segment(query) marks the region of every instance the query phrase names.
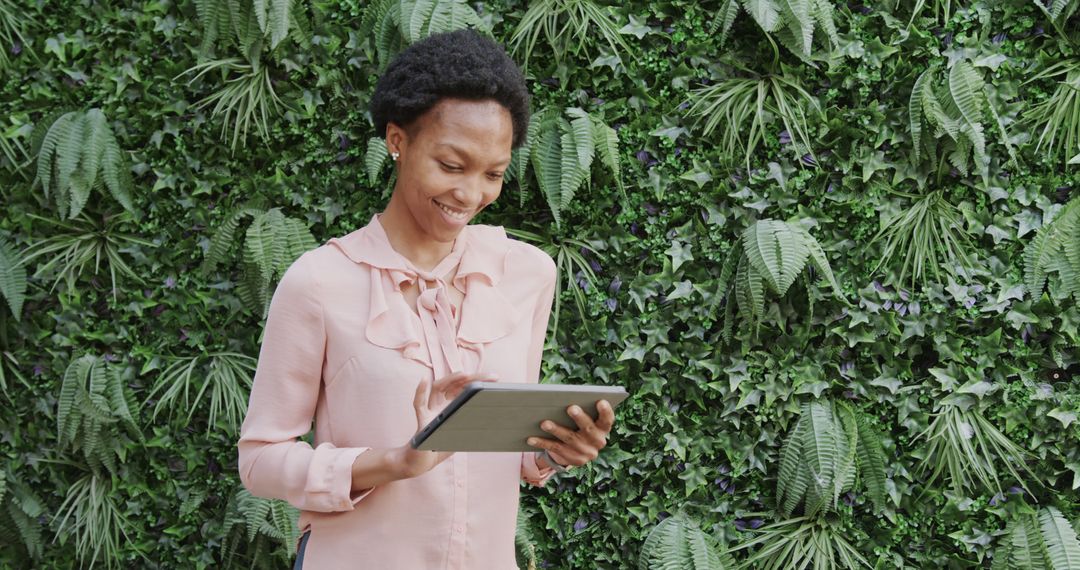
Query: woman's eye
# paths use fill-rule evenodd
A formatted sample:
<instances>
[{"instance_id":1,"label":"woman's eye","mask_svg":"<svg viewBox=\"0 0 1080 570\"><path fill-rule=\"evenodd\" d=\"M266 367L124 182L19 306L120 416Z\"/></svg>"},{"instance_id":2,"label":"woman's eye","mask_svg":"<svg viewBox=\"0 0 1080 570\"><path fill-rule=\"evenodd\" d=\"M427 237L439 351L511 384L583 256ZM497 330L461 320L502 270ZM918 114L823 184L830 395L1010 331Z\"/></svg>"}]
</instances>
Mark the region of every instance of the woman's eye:
<instances>
[{"instance_id":1,"label":"woman's eye","mask_svg":"<svg viewBox=\"0 0 1080 570\"><path fill-rule=\"evenodd\" d=\"M460 166L455 165L446 163L444 162L440 162L444 169L455 172L460 171L462 170Z\"/></svg>"},{"instance_id":2,"label":"woman's eye","mask_svg":"<svg viewBox=\"0 0 1080 570\"><path fill-rule=\"evenodd\" d=\"M488 178L494 181L495 180L502 180L504 175L503 173L488 173Z\"/></svg>"}]
</instances>

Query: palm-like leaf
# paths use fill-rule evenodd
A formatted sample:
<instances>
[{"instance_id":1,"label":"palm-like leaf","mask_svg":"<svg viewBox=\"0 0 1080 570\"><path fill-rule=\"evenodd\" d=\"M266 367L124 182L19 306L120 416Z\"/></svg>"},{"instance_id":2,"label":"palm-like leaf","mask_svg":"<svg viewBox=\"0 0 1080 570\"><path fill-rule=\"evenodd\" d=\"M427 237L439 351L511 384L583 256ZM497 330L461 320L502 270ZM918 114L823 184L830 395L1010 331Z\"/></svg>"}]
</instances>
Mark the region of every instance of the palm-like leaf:
<instances>
[{"instance_id":1,"label":"palm-like leaf","mask_svg":"<svg viewBox=\"0 0 1080 570\"><path fill-rule=\"evenodd\" d=\"M795 150L800 154L813 153L812 149L810 117L823 120L824 116L815 98L808 93L798 81L783 74L753 78L737 77L724 79L712 85L693 91L688 115L698 118L699 124L703 122L703 134L708 135L718 128L721 155L732 158L742 156L746 169L750 170L750 159L763 139L766 130L775 118L779 118L783 128L790 133Z\"/></svg>"},{"instance_id":2,"label":"palm-like leaf","mask_svg":"<svg viewBox=\"0 0 1080 570\"><path fill-rule=\"evenodd\" d=\"M909 121L913 145L911 157L915 165L926 159L939 177L949 163L965 176L975 167L984 180L989 177L989 158L983 121L988 112L994 117L1000 136L999 141L1006 149L1014 166L1018 165L1018 159L997 109L989 101L983 79L972 63L964 59L955 62L945 78L941 78L937 67L931 67L922 73L915 82L908 104ZM932 127L933 138L925 137L930 131L926 127Z\"/></svg>"},{"instance_id":3,"label":"palm-like leaf","mask_svg":"<svg viewBox=\"0 0 1080 570\"><path fill-rule=\"evenodd\" d=\"M1000 463L1004 464L1012 477L1022 486L1027 487L1022 471L1032 480L1037 480L1023 461L1029 454L1009 439L977 411L946 404L936 416L928 428L917 437L927 437L928 447L925 457L920 466L924 471L933 465L933 469L924 485L928 489L944 473L948 475L952 488L958 492L975 492L982 490L1000 492L1003 488L996 465Z\"/></svg>"},{"instance_id":4,"label":"palm-like leaf","mask_svg":"<svg viewBox=\"0 0 1080 570\"><path fill-rule=\"evenodd\" d=\"M103 562L108 568L121 567L121 539L130 547L140 550L130 539L131 524L128 520L120 503L117 491L108 479L94 474L88 474L75 482L69 489L54 518L59 520L57 536L73 536L77 557L83 562Z\"/></svg>"},{"instance_id":5,"label":"palm-like leaf","mask_svg":"<svg viewBox=\"0 0 1080 570\"><path fill-rule=\"evenodd\" d=\"M270 287L274 279L281 276L300 255L318 245L306 224L299 220L285 216L277 207L264 210L260 204L248 204L241 207L229 217L215 235L202 266L203 272L207 273L228 260L233 241L243 219L250 216L253 220L246 230L240 263L242 269L238 287L238 294L249 309L258 314L264 315L270 299Z\"/></svg>"},{"instance_id":6,"label":"palm-like leaf","mask_svg":"<svg viewBox=\"0 0 1080 570\"><path fill-rule=\"evenodd\" d=\"M1025 120L1037 130L1041 129L1035 149L1035 154L1045 149L1053 159L1066 160L1080 152L1080 60L1073 59L1056 62L1032 77L1024 84L1046 78L1060 78L1054 91L1048 99L1029 108L1025 114Z\"/></svg>"},{"instance_id":7,"label":"palm-like leaf","mask_svg":"<svg viewBox=\"0 0 1080 570\"><path fill-rule=\"evenodd\" d=\"M954 274L953 266L970 267L973 257L971 241L961 221L959 210L945 199L942 192L935 191L923 196L909 196L916 199L912 205L886 221L870 243L885 239L885 244L881 258L874 272L901 259L898 283L907 287L909 276L911 286L929 276L936 280L940 279L942 269Z\"/></svg>"},{"instance_id":8,"label":"palm-like leaf","mask_svg":"<svg viewBox=\"0 0 1080 570\"><path fill-rule=\"evenodd\" d=\"M621 61L631 50L619 32L619 27L611 17L607 8L602 7L592 0L538 0L529 3L528 9L515 29L509 40L513 53L520 55L526 70L533 58L533 52L541 35L546 40L542 43L553 48L556 63L569 55L588 54L588 48L593 38L601 38L611 50L612 54Z\"/></svg>"},{"instance_id":9,"label":"palm-like leaf","mask_svg":"<svg viewBox=\"0 0 1080 570\"><path fill-rule=\"evenodd\" d=\"M378 61L381 67L385 67L396 53L405 47L433 34L468 28L483 28L483 22L472 6L464 0L378 0L366 8L358 36L364 38L370 38L367 48L370 58Z\"/></svg>"},{"instance_id":10,"label":"palm-like leaf","mask_svg":"<svg viewBox=\"0 0 1080 570\"><path fill-rule=\"evenodd\" d=\"M147 397L147 402L159 398L154 407L153 420L163 411L175 416L187 410L184 422L190 422L196 411L202 409L205 404L205 396L209 396L207 431L222 429L231 434L237 433L246 408L256 363L255 359L242 354L227 352L214 352L206 355L176 358L165 368ZM224 426L218 426L218 417L224 419Z\"/></svg>"},{"instance_id":11,"label":"palm-like leaf","mask_svg":"<svg viewBox=\"0 0 1080 570\"><path fill-rule=\"evenodd\" d=\"M63 281L70 293L74 291L75 283L85 272L89 264L93 261L93 274L98 274L103 264L107 266L114 300L117 294L116 278L118 273L137 283L142 283L142 278L125 261L122 253L125 249L140 247L154 247L153 243L139 237L121 232L119 227L130 220L129 215L112 216L100 221L81 214L79 218L70 222L60 222L46 219L30 214L33 218L58 227L50 237L32 243L24 253L23 260L24 264L39 258L47 260L33 273L35 278L50 275L54 277L53 289Z\"/></svg>"},{"instance_id":12,"label":"palm-like leaf","mask_svg":"<svg viewBox=\"0 0 1080 570\"><path fill-rule=\"evenodd\" d=\"M221 136L230 142L231 153L235 151L239 142L246 140L249 129L253 126L264 142L270 139L270 118L289 108L277 95L271 81L270 68L257 62L247 63L237 57L207 61L193 66L173 79L189 74L194 74L188 82L189 86L207 73L216 72L224 83L219 88L196 103L195 108L200 109L213 105L211 116L222 120Z\"/></svg>"},{"instance_id":13,"label":"palm-like leaf","mask_svg":"<svg viewBox=\"0 0 1080 570\"><path fill-rule=\"evenodd\" d=\"M757 570L783 570L811 568L821 570L870 568L870 564L855 548L845 535L845 531L836 528L816 518L802 516L784 520L758 529L756 537L738 545L732 551L747 550L759 547L739 567Z\"/></svg>"},{"instance_id":14,"label":"palm-like leaf","mask_svg":"<svg viewBox=\"0 0 1080 570\"><path fill-rule=\"evenodd\" d=\"M561 113L559 109L548 108L534 116L529 132L525 152L520 160L530 159L540 191L546 200L557 226L561 226L564 212L573 201L575 195L582 185L588 185L591 179L593 163L598 150L603 164L612 174L618 188L622 189L616 133L599 119L588 114L578 108L570 108ZM527 180L518 172L518 182L524 190Z\"/></svg>"}]
</instances>

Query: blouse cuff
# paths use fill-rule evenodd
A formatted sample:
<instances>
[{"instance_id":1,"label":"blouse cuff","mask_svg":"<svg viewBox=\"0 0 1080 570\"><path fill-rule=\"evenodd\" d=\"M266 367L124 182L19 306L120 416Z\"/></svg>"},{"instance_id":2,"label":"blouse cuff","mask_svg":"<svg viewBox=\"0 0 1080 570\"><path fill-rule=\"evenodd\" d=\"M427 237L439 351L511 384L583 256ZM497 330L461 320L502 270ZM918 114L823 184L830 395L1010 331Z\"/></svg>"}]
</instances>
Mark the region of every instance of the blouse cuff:
<instances>
[{"instance_id":1,"label":"blouse cuff","mask_svg":"<svg viewBox=\"0 0 1080 570\"><path fill-rule=\"evenodd\" d=\"M522 455L522 479L529 484L536 486L542 486L557 472L552 468L547 466L543 467L539 467L539 453L533 452L524 452Z\"/></svg>"},{"instance_id":2,"label":"blouse cuff","mask_svg":"<svg viewBox=\"0 0 1080 570\"><path fill-rule=\"evenodd\" d=\"M355 505L370 493L374 488L365 489L354 492L352 488L352 466L358 456L370 448L338 448L326 441L315 448L309 468L307 480L304 490L305 496L305 510L322 512L345 511L353 510Z\"/></svg>"}]
</instances>

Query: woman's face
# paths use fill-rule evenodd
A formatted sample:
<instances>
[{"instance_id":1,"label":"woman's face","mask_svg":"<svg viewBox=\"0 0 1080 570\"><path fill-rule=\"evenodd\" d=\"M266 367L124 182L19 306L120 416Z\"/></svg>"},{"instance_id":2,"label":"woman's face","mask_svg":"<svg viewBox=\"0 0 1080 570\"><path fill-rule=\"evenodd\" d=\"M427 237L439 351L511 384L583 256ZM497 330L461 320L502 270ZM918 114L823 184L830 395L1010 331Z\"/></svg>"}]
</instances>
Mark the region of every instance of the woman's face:
<instances>
[{"instance_id":1,"label":"woman's face","mask_svg":"<svg viewBox=\"0 0 1080 570\"><path fill-rule=\"evenodd\" d=\"M503 174L511 159L513 124L509 111L497 102L490 100L443 99L406 128L390 123L387 128L387 144L389 152L398 152L398 176L393 199L403 201L418 230L436 241L451 242L478 212L498 198L502 188Z\"/></svg>"}]
</instances>

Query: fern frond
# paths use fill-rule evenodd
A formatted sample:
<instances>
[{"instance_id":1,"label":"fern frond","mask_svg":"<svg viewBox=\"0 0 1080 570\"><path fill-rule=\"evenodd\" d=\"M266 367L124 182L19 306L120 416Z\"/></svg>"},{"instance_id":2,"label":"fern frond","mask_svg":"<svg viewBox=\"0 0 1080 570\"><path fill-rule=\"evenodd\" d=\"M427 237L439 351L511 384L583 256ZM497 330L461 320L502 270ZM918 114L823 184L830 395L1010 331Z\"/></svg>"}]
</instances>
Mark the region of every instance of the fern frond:
<instances>
[{"instance_id":1,"label":"fern frond","mask_svg":"<svg viewBox=\"0 0 1080 570\"><path fill-rule=\"evenodd\" d=\"M912 89L908 104L909 120L909 125L912 141L913 158L917 162L919 161L922 144L922 127L924 120L922 101L925 93L926 86L932 77L932 70L925 70L917 79Z\"/></svg>"},{"instance_id":2,"label":"fern frond","mask_svg":"<svg viewBox=\"0 0 1080 570\"><path fill-rule=\"evenodd\" d=\"M801 414L794 428L785 440L780 452L780 467L777 484L777 504L780 508L780 512L786 516L790 516L805 494L808 482L802 464L804 453L803 444L809 416L809 403L804 403L801 407Z\"/></svg>"},{"instance_id":3,"label":"fern frond","mask_svg":"<svg viewBox=\"0 0 1080 570\"><path fill-rule=\"evenodd\" d=\"M379 183L380 175L389 157L385 141L382 137L377 136L369 139L367 144L367 148L364 159L365 168L369 182L372 187L376 187Z\"/></svg>"},{"instance_id":4,"label":"fern frond","mask_svg":"<svg viewBox=\"0 0 1080 570\"><path fill-rule=\"evenodd\" d=\"M553 114L545 114L544 122L537 137L536 143L531 153L533 168L541 192L545 197L557 225L561 225L562 202L561 185L563 151L561 146L562 138L560 125L565 122L563 118Z\"/></svg>"},{"instance_id":5,"label":"fern frond","mask_svg":"<svg viewBox=\"0 0 1080 570\"><path fill-rule=\"evenodd\" d=\"M763 31L770 33L776 31L780 23L780 13L779 6L772 0L743 0L743 7L757 23Z\"/></svg>"},{"instance_id":6,"label":"fern frond","mask_svg":"<svg viewBox=\"0 0 1080 570\"><path fill-rule=\"evenodd\" d=\"M713 21L710 33L715 34L719 29L720 35L720 46L725 44L736 17L740 11L741 8L738 0L725 0L717 16Z\"/></svg>"},{"instance_id":7,"label":"fern frond","mask_svg":"<svg viewBox=\"0 0 1080 570\"><path fill-rule=\"evenodd\" d=\"M591 119L580 108L567 109L567 113L571 118L562 134L561 139L559 210L562 211L569 207L579 186L588 179L591 171L591 165L595 149Z\"/></svg>"},{"instance_id":8,"label":"fern frond","mask_svg":"<svg viewBox=\"0 0 1080 570\"><path fill-rule=\"evenodd\" d=\"M76 431L81 421L82 412L77 406L81 394L97 359L91 355L85 355L69 364L65 372L61 386L60 396L57 403L57 431L61 445L74 439Z\"/></svg>"},{"instance_id":9,"label":"fern frond","mask_svg":"<svg viewBox=\"0 0 1080 570\"><path fill-rule=\"evenodd\" d=\"M21 319L21 311L26 298L26 291L28 287L27 274L20 255L4 237L0 235L0 293L6 301L13 315L17 321Z\"/></svg>"},{"instance_id":10,"label":"fern frond","mask_svg":"<svg viewBox=\"0 0 1080 570\"><path fill-rule=\"evenodd\" d=\"M1040 510L1038 516L1043 540L1045 544L1049 560L1054 570L1069 570L1080 568L1080 542L1075 531L1059 510L1054 507L1047 507Z\"/></svg>"},{"instance_id":11,"label":"fern frond","mask_svg":"<svg viewBox=\"0 0 1080 570\"><path fill-rule=\"evenodd\" d=\"M858 441L857 460L857 468L862 479L865 483L869 495L876 508L881 510L886 508L886 501L888 494L886 484L886 459L881 436L871 425L864 415L858 413L857 418Z\"/></svg>"},{"instance_id":12,"label":"fern frond","mask_svg":"<svg viewBox=\"0 0 1080 570\"><path fill-rule=\"evenodd\" d=\"M722 552L712 539L692 520L681 511L675 515L664 519L651 530L642 547L638 566L639 570L724 570L735 567L728 553Z\"/></svg>"},{"instance_id":13,"label":"fern frond","mask_svg":"<svg viewBox=\"0 0 1080 570\"><path fill-rule=\"evenodd\" d=\"M618 147L618 136L615 130L600 120L593 118L593 137L597 149L604 165L612 175L618 189L624 200L627 200L624 184L622 179Z\"/></svg>"}]
</instances>

